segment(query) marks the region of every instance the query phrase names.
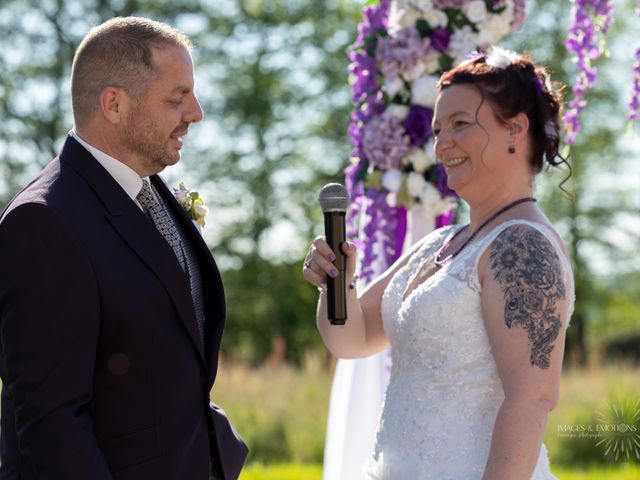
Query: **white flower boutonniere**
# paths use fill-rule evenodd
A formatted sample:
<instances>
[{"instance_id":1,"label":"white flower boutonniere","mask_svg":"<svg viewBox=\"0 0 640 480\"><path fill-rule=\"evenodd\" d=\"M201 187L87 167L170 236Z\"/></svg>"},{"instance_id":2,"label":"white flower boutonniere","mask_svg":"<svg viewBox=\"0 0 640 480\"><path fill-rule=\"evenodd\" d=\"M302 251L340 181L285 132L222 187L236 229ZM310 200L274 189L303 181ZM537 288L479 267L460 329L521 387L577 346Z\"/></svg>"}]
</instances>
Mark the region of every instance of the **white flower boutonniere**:
<instances>
[{"instance_id":1,"label":"white flower boutonniere","mask_svg":"<svg viewBox=\"0 0 640 480\"><path fill-rule=\"evenodd\" d=\"M206 217L210 211L197 191L191 191L186 187L184 183L180 183L179 188L174 190L173 194L177 201L185 210L192 220L193 220L202 228L204 229Z\"/></svg>"}]
</instances>

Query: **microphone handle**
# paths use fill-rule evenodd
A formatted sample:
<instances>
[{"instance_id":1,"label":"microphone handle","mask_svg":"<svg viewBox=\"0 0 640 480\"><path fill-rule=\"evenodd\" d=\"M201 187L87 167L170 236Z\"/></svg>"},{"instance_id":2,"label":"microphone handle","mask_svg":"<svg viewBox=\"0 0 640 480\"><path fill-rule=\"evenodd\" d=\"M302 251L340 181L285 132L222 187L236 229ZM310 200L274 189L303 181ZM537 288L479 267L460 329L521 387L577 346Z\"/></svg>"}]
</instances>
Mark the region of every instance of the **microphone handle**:
<instances>
[{"instance_id":1,"label":"microphone handle","mask_svg":"<svg viewBox=\"0 0 640 480\"><path fill-rule=\"evenodd\" d=\"M346 257L341 248L346 239L345 230L345 212L341 211L334 211L324 213L325 225L325 232L326 240L333 252L336 259L334 263L338 273L337 277L327 276L327 295L328 319L332 325L344 325L347 318L346 267Z\"/></svg>"}]
</instances>

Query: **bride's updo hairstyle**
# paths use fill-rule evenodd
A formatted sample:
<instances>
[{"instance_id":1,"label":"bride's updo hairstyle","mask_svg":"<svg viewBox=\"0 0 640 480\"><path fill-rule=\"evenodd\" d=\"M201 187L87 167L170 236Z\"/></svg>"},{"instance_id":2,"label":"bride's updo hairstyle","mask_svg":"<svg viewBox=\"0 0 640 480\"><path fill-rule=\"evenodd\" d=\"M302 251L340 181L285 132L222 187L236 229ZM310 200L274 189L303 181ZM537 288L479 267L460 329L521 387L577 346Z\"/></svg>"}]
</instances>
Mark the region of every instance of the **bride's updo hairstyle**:
<instances>
[{"instance_id":1,"label":"bride's updo hairstyle","mask_svg":"<svg viewBox=\"0 0 640 480\"><path fill-rule=\"evenodd\" d=\"M545 161L550 165L557 166L563 163L570 167L564 158L559 154L560 136L560 115L562 103L561 95L562 87L555 89L545 68L536 66L528 55L508 51L498 47L493 47L486 53L473 53L459 65L443 74L438 85L440 91L454 85L473 85L478 88L484 99L488 100L498 121L504 124L519 113L524 113L528 116L531 148L530 165L536 174L541 171Z\"/></svg>"}]
</instances>

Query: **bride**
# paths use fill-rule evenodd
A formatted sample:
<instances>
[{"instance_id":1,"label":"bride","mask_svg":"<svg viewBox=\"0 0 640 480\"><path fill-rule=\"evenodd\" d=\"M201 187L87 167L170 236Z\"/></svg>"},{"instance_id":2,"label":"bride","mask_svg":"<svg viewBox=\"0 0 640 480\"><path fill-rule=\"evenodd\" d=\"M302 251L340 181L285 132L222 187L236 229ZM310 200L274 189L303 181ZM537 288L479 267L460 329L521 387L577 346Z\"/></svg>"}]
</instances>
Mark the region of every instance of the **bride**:
<instances>
[{"instance_id":1,"label":"bride","mask_svg":"<svg viewBox=\"0 0 640 480\"><path fill-rule=\"evenodd\" d=\"M553 479L543 440L547 417L558 401L565 332L573 309L574 289L570 262L560 238L532 196L535 175L547 164L557 166L565 161L558 154L560 95L553 87L544 68L536 66L528 56L494 48L487 54L478 54L441 76L433 123L436 156L446 169L449 184L470 206L470 225L445 227L427 235L357 297L351 288L348 301L349 318L344 326L331 326L327 319L324 284L328 275L336 275L331 250L322 237L316 238L309 249L303 272L305 279L321 289L316 323L325 343L332 353L341 358L365 357L392 346L393 366L378 429L375 449L364 466L367 478L383 480L427 479L484 480ZM354 282L356 247L348 242L342 249L347 258L347 279Z\"/></svg>"}]
</instances>

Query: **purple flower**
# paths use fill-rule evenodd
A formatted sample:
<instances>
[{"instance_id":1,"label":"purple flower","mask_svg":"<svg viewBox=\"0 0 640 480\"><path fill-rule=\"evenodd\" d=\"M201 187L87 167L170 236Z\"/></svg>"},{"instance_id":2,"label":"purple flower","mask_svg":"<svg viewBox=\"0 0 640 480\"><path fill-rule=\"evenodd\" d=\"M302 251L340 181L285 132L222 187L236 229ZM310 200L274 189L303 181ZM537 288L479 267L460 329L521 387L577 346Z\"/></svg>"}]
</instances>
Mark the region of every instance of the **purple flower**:
<instances>
[{"instance_id":1,"label":"purple flower","mask_svg":"<svg viewBox=\"0 0 640 480\"><path fill-rule=\"evenodd\" d=\"M431 36L431 46L436 50L442 53L444 53L449 45L451 34L447 29L443 28L439 28L434 31Z\"/></svg>"},{"instance_id":2,"label":"purple flower","mask_svg":"<svg viewBox=\"0 0 640 480\"><path fill-rule=\"evenodd\" d=\"M432 133L432 129L431 124L433 116L433 110L429 108L416 105L412 105L404 121L404 126L410 138L413 145L421 146L428 140Z\"/></svg>"},{"instance_id":3,"label":"purple flower","mask_svg":"<svg viewBox=\"0 0 640 480\"><path fill-rule=\"evenodd\" d=\"M417 73L416 66L430 53L442 53L451 48L453 32L442 29L436 30L430 38L423 38L415 27L391 31L389 36L380 34L380 30L387 31L391 0L381 0L363 9L364 17L358 28L358 35L348 55L350 79L355 106L348 131L353 146L352 153L354 160L345 171L345 184L352 200L347 217L347 234L356 244L362 254L359 274L365 282L372 280L397 259L401 252L406 232L406 211L404 206L392 207L388 202L388 192L383 188L365 188L365 178L374 167L383 170L402 169L402 160L410 150L425 143L431 135L432 109L412 105L404 121L386 111L390 99L383 95L382 76L391 80L399 75L409 82ZM431 180L444 196L456 196L446 185L446 176L441 166L436 166ZM460 10L468 0L433 0L434 8ZM437 217L438 226L451 223L451 213ZM515 6L523 4L525 0L512 0Z\"/></svg>"},{"instance_id":4,"label":"purple flower","mask_svg":"<svg viewBox=\"0 0 640 480\"><path fill-rule=\"evenodd\" d=\"M566 48L575 54L578 68L580 72L577 80L572 89L574 97L564 115L564 124L567 131L566 141L570 144L574 144L577 133L581 130L579 115L586 105L586 93L595 83L597 76L597 69L592 66L592 62L600 57L604 49L604 39L611 23L612 9L610 0L577 0L573 13L573 21L570 27L565 43Z\"/></svg>"},{"instance_id":5,"label":"purple flower","mask_svg":"<svg viewBox=\"0 0 640 480\"><path fill-rule=\"evenodd\" d=\"M411 27L400 30L393 36L386 37L379 40L376 55L380 64L380 68L385 77L394 78L403 73L409 72L413 69L417 62L426 56L430 43L429 38L422 38L420 34L416 28Z\"/></svg>"},{"instance_id":6,"label":"purple flower","mask_svg":"<svg viewBox=\"0 0 640 480\"><path fill-rule=\"evenodd\" d=\"M526 0L514 0L513 11L514 9L514 18L511 24L512 31L514 31L521 27L525 21L526 17Z\"/></svg>"},{"instance_id":7,"label":"purple flower","mask_svg":"<svg viewBox=\"0 0 640 480\"><path fill-rule=\"evenodd\" d=\"M391 169L401 169L402 164L402 160L410 150L410 139L405 133L401 122L396 116L384 114L373 118L367 125L365 129L362 148L368 160L373 164L384 170Z\"/></svg>"},{"instance_id":8,"label":"purple flower","mask_svg":"<svg viewBox=\"0 0 640 480\"><path fill-rule=\"evenodd\" d=\"M628 106L629 110L626 116L627 120L640 120L640 48L638 48L635 53L635 57L636 61L633 68L633 80L632 97ZM637 1L636 15L640 16L640 0Z\"/></svg>"},{"instance_id":9,"label":"purple flower","mask_svg":"<svg viewBox=\"0 0 640 480\"><path fill-rule=\"evenodd\" d=\"M357 244L361 245L363 249L363 254L359 276L366 284L389 267L400 256L406 230L406 210L401 207L391 207L386 200L388 192L383 189L372 188L367 191L362 203L363 216L369 220L363 227ZM376 253L379 249L380 254Z\"/></svg>"}]
</instances>

